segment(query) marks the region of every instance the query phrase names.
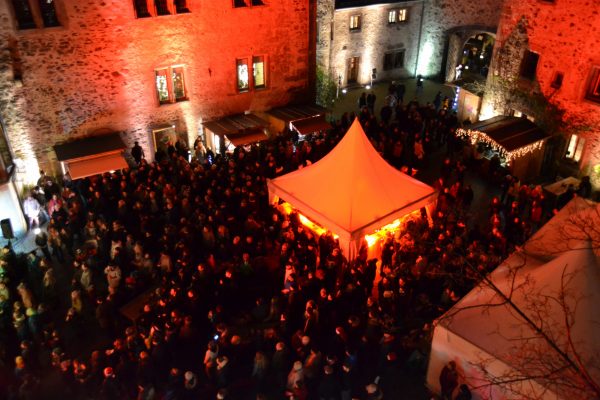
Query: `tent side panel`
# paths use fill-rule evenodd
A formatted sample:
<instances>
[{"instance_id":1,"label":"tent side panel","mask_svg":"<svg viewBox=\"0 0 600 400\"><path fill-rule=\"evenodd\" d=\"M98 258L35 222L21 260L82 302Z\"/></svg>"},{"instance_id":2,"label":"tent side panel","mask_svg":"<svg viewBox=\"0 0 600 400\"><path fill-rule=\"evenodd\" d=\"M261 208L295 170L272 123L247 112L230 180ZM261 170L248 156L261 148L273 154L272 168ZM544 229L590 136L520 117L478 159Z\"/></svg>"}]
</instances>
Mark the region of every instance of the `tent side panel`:
<instances>
[{"instance_id":1,"label":"tent side panel","mask_svg":"<svg viewBox=\"0 0 600 400\"><path fill-rule=\"evenodd\" d=\"M434 330L433 338L426 379L426 386L433 392L439 394L441 390L439 381L439 377L444 366L451 360L456 362L459 373L459 384L466 383L472 391L472 400L522 400L525 396L518 393L526 393L528 397L543 400L554 400L561 399L551 389L544 388L534 381L529 380L521 382L521 388L513 387L514 392L510 392L499 386L486 386L487 383L477 365L486 360L486 370L497 377L507 376L508 371L514 370L509 366L480 348L438 324ZM481 388L474 390L475 387Z\"/></svg>"},{"instance_id":2,"label":"tent side panel","mask_svg":"<svg viewBox=\"0 0 600 400\"><path fill-rule=\"evenodd\" d=\"M433 392L439 394L441 390L439 379L443 367L450 361L455 361L459 372L459 385L465 383L471 388L486 384L481 373L474 365L484 359L490 359L493 357L459 336L448 330L443 325L437 325L434 332L426 379L426 385ZM485 400L490 399L499 400L508 399L502 391L497 387L490 387L476 391L473 390L473 400ZM505 364L499 361L495 361L489 365L490 371L496 371L500 374L508 368Z\"/></svg>"}]
</instances>

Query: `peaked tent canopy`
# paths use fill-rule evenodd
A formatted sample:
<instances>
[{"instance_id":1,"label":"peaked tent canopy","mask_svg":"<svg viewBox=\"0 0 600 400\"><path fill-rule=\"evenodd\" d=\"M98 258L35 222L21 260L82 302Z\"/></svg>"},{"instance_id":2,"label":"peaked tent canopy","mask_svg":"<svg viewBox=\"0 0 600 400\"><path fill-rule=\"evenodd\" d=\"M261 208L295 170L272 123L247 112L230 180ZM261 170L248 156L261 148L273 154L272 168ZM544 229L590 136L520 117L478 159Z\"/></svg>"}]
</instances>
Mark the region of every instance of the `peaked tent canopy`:
<instances>
[{"instance_id":1,"label":"peaked tent canopy","mask_svg":"<svg viewBox=\"0 0 600 400\"><path fill-rule=\"evenodd\" d=\"M600 303L600 264L594 251L596 238L592 233L586 238L582 232L570 239L570 245L556 249L557 243L547 239L560 237L550 234L574 222L571 217L586 218L590 227L600 223L600 207L575 198L542 228L541 239L531 238L523 247L522 251L514 253L488 276L489 280L539 327L574 360L574 355L567 342L572 339L582 363L596 382L600 381L600 373L597 357L600 352L600 316L595 311ZM485 365L488 373L497 377L540 376L535 382L529 382L522 390L531 390L542 398L578 398L564 382L573 382L577 378L569 367L555 371L560 359L555 350L536 333L515 310L506 304L500 295L487 284L481 284L470 292L442 317L435 328L427 380L430 389L439 390L438 377L443 366L450 360L459 360L469 385L476 388L488 382L475 365ZM565 294L573 324L570 330L565 329L565 313L559 301L561 293ZM524 398L499 387L485 388L493 391L493 398Z\"/></svg>"},{"instance_id":2,"label":"peaked tent canopy","mask_svg":"<svg viewBox=\"0 0 600 400\"><path fill-rule=\"evenodd\" d=\"M285 200L305 216L338 235L348 257L357 249L361 238L405 215L432 203L436 197L436 191L431 187L397 170L386 162L378 153L367 138L357 118L344 137L333 150L320 160L309 166L268 181L268 187L271 198L276 196Z\"/></svg>"}]
</instances>

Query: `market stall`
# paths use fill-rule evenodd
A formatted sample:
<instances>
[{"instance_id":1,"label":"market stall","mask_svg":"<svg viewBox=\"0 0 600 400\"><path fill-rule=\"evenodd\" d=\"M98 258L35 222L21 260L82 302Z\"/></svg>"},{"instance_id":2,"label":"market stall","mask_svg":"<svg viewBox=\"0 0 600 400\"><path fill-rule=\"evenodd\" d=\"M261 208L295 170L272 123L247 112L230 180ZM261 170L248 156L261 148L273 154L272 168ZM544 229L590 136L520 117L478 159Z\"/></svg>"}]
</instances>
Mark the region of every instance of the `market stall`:
<instances>
[{"instance_id":1,"label":"market stall","mask_svg":"<svg viewBox=\"0 0 600 400\"><path fill-rule=\"evenodd\" d=\"M374 148L356 119L344 137L335 148L323 158L312 165L268 181L269 194L272 202L279 204L282 200L289 203L289 209L299 213L303 223L318 233L328 230L339 237L340 244L346 256L350 259L355 256L363 243L372 246L388 233L399 229L405 219L411 216L420 217L422 209L434 204L438 194L433 188L397 170L386 162Z\"/></svg>"},{"instance_id":2,"label":"market stall","mask_svg":"<svg viewBox=\"0 0 600 400\"><path fill-rule=\"evenodd\" d=\"M54 146L54 150L61 167L64 174L68 173L73 180L79 179L115 170L119 170L128 167L128 164L124 157L123 153L126 147L118 132L109 134L94 136L75 140Z\"/></svg>"},{"instance_id":3,"label":"market stall","mask_svg":"<svg viewBox=\"0 0 600 400\"><path fill-rule=\"evenodd\" d=\"M272 132L280 133L289 131L297 133L300 140L313 133L325 130L331 129L331 125L326 120L326 116L328 110L320 106L312 104L304 105L293 105L277 108L270 110L266 113Z\"/></svg>"},{"instance_id":4,"label":"market stall","mask_svg":"<svg viewBox=\"0 0 600 400\"><path fill-rule=\"evenodd\" d=\"M268 124L265 120L251 113L246 114L241 114L225 117L217 120L204 123L206 143L207 147L218 154L222 154L233 151L235 147L253 144L268 139L266 128Z\"/></svg>"},{"instance_id":5,"label":"market stall","mask_svg":"<svg viewBox=\"0 0 600 400\"><path fill-rule=\"evenodd\" d=\"M478 122L465 127L457 129L456 134L460 138L468 140L476 154L476 157L489 164L493 159L501 166L505 167L514 175L524 181L529 180L539 175L544 155L546 141L549 136L534 123L525 118L521 118L502 116L498 116L487 120Z\"/></svg>"}]
</instances>

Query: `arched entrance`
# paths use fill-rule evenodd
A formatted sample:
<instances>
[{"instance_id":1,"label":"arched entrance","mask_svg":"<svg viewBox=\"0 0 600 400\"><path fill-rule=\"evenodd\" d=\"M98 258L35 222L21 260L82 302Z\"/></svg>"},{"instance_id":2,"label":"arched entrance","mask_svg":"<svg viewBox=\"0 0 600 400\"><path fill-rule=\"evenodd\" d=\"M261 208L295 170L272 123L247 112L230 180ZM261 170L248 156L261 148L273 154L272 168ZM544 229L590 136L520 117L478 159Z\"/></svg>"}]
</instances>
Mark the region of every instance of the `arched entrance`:
<instances>
[{"instance_id":1,"label":"arched entrance","mask_svg":"<svg viewBox=\"0 0 600 400\"><path fill-rule=\"evenodd\" d=\"M452 82L459 81L458 84L462 82L485 81L487 76L495 42L495 35L496 29L491 27L471 26L459 27L447 31L447 43L445 57L445 82Z\"/></svg>"}]
</instances>

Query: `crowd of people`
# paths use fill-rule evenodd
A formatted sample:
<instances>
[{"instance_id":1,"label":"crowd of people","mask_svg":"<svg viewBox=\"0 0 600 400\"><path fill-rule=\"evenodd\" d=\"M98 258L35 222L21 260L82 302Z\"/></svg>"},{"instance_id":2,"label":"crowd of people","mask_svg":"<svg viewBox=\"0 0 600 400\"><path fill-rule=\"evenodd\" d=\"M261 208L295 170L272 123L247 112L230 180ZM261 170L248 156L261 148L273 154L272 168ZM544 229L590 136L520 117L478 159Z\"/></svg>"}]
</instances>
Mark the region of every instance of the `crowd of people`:
<instances>
[{"instance_id":1,"label":"crowd of people","mask_svg":"<svg viewBox=\"0 0 600 400\"><path fill-rule=\"evenodd\" d=\"M401 399L407 384L399 376L423 373L429 349L432 320L442 314L543 221L543 193L506 184L505 195L490 203L489 221L472 221L470 209L475 193L465 181L467 162L459 157L461 144L452 134L459 123L452 111L429 104L395 102L380 119L366 105L357 112L346 113L326 131L300 143L285 135L245 150L243 146L226 156L208 154L199 140L188 163L187 150L173 147L149 164L137 150L135 168L59 185L45 175L30 200L31 224L40 224L39 216L46 213L49 221L39 241L40 251L20 257L7 247L3 250L0 275L0 396L15 399L39 399L53 392L72 399L335 399ZM318 236L303 226L296 213L288 214L278 205L269 204L266 180L314 163L334 147L357 116L374 146L392 165L411 174L427 165L430 154L444 146L448 156L434 185L440 194L433 214L423 212L381 243L381 257L370 260L364 247L355 260L348 261L331 233Z\"/></svg>"}]
</instances>

